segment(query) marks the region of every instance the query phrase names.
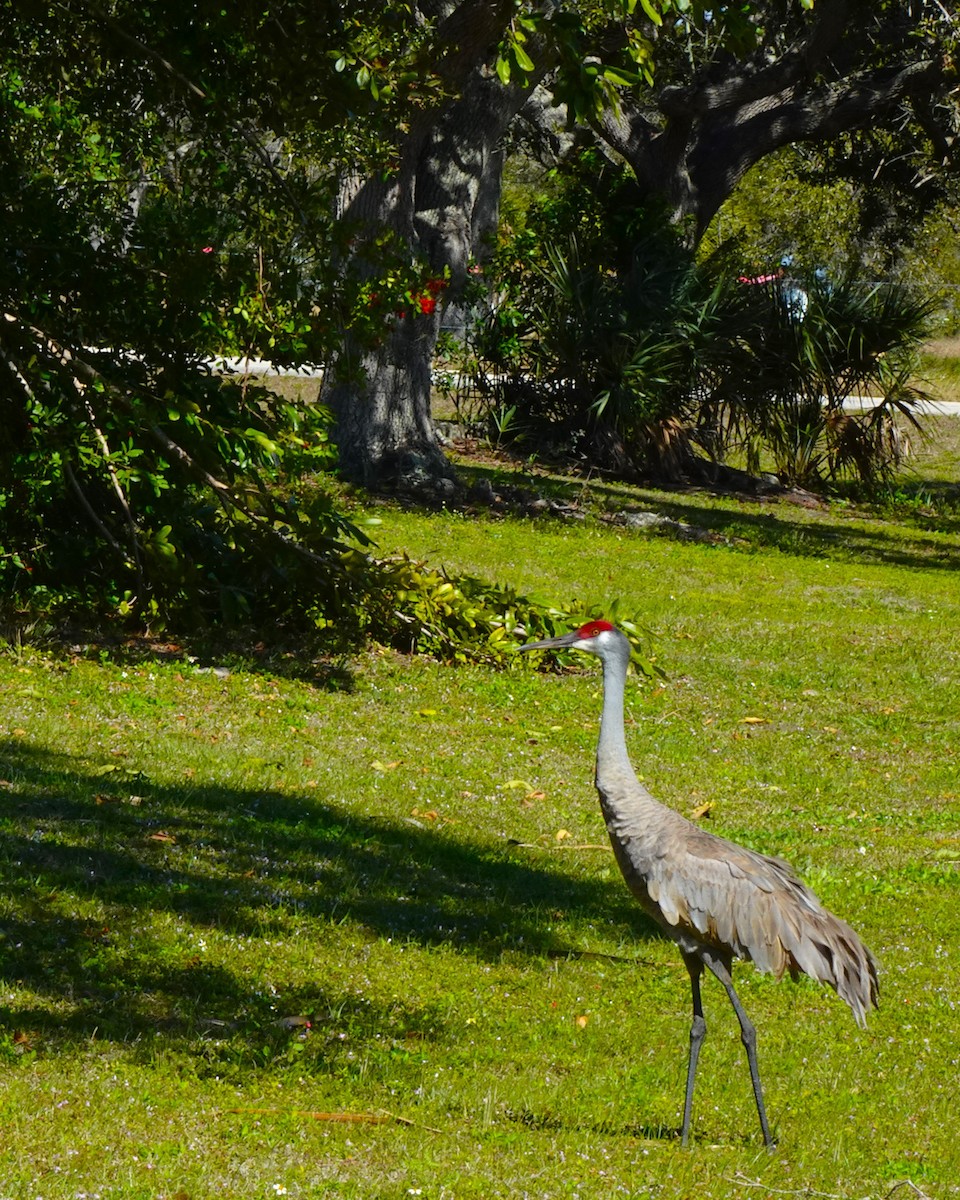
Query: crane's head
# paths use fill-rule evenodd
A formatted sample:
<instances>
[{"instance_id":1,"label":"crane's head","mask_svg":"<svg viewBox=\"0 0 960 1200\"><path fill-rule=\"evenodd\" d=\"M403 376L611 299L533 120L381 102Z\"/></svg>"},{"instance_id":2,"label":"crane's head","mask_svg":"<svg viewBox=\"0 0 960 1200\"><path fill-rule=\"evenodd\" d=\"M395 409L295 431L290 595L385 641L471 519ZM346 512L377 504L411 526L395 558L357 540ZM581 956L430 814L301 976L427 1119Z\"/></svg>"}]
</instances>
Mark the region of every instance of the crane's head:
<instances>
[{"instance_id":1,"label":"crane's head","mask_svg":"<svg viewBox=\"0 0 960 1200\"><path fill-rule=\"evenodd\" d=\"M623 634L610 623L604 620L595 620L587 623L572 632L557 637L524 644L520 647L521 651L540 649L576 649L592 653L602 657L620 644L628 642Z\"/></svg>"}]
</instances>

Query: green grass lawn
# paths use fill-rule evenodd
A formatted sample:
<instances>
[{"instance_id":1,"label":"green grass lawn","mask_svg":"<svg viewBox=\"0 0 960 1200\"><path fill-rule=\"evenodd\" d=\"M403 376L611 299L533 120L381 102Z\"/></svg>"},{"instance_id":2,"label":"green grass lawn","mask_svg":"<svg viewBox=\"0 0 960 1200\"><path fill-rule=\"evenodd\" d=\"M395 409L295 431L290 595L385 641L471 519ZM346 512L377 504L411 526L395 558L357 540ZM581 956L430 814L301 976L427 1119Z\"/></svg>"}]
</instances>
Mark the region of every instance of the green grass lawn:
<instances>
[{"instance_id":1,"label":"green grass lawn","mask_svg":"<svg viewBox=\"0 0 960 1200\"><path fill-rule=\"evenodd\" d=\"M778 983L740 965L737 988L759 1031L760 1064L779 1150L764 1151L735 1018L718 984L704 983L709 1034L701 1058L691 1149L678 1144L689 1022L689 985L677 951L640 920L608 850L591 779L600 695L597 664L563 674L444 667L373 648L349 663L337 689L174 655L143 663L78 648L62 655L10 650L0 657L0 1197L21 1200L103 1197L650 1197L654 1198L958 1196L960 925L960 521L950 504L930 505L921 486L952 479L948 426L883 512L841 503L822 510L590 485L584 522L478 518L355 504L386 550L404 548L556 600L619 601L649 628L665 680L631 687L627 735L638 771L663 801L756 849L788 857L829 906L855 926L881 963L881 1009L861 1033L836 995L807 981ZM615 529L596 513L651 506L715 531L711 545Z\"/></svg>"},{"instance_id":2,"label":"green grass lawn","mask_svg":"<svg viewBox=\"0 0 960 1200\"><path fill-rule=\"evenodd\" d=\"M954 336L933 341L926 346L921 356L920 369L924 387L939 399L951 401L960 401L960 337Z\"/></svg>"}]
</instances>

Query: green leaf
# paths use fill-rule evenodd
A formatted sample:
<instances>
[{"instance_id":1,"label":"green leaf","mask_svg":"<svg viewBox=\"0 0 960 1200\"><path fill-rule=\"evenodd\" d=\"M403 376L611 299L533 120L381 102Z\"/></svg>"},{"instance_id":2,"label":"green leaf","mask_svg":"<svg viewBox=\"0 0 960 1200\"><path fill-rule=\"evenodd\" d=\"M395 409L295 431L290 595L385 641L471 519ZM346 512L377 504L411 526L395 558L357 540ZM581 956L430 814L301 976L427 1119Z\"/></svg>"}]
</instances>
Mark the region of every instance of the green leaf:
<instances>
[{"instance_id":1,"label":"green leaf","mask_svg":"<svg viewBox=\"0 0 960 1200\"><path fill-rule=\"evenodd\" d=\"M652 23L659 27L663 24L663 19L661 15L653 5L651 0L640 0L641 6L645 13Z\"/></svg>"},{"instance_id":2,"label":"green leaf","mask_svg":"<svg viewBox=\"0 0 960 1200\"><path fill-rule=\"evenodd\" d=\"M536 69L533 61L519 43L515 42L512 47L513 54L516 62L520 69L526 72L532 72Z\"/></svg>"},{"instance_id":3,"label":"green leaf","mask_svg":"<svg viewBox=\"0 0 960 1200\"><path fill-rule=\"evenodd\" d=\"M633 86L641 82L641 76L639 73L630 71L619 67L608 67L604 69L603 76L605 79L615 84L620 84L626 86Z\"/></svg>"}]
</instances>

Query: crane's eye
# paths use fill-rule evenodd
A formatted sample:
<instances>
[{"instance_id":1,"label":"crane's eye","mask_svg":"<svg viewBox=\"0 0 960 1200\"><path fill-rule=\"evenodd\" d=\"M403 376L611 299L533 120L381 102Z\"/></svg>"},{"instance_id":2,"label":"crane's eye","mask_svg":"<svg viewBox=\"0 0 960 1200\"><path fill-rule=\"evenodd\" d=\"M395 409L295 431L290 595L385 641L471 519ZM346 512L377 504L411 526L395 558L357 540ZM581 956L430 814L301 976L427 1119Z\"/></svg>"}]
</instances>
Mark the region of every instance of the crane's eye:
<instances>
[{"instance_id":1,"label":"crane's eye","mask_svg":"<svg viewBox=\"0 0 960 1200\"><path fill-rule=\"evenodd\" d=\"M587 623L578 629L578 636L583 639L592 638L603 632L612 631L614 627L609 622L602 620L598 620Z\"/></svg>"}]
</instances>

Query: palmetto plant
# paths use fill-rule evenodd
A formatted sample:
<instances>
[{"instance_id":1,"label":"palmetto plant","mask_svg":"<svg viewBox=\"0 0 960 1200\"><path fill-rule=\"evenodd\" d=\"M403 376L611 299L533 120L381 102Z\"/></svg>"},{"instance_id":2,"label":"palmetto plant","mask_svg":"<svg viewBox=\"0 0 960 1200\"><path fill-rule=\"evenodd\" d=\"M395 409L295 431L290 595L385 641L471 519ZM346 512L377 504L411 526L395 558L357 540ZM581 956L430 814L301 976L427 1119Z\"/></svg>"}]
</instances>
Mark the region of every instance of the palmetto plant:
<instances>
[{"instance_id":1,"label":"palmetto plant","mask_svg":"<svg viewBox=\"0 0 960 1200\"><path fill-rule=\"evenodd\" d=\"M803 283L808 305L802 320L790 309L779 286L751 290L753 313L743 347L750 361L743 376L722 389L722 418L726 447L742 444L754 466L765 448L783 482L812 486L847 474L870 484L888 475L901 461L904 445L896 419L918 428L917 405L926 395L911 383L931 309L930 301L900 285L862 284L850 275L829 286L814 279ZM849 397L866 401L862 410L845 408Z\"/></svg>"},{"instance_id":2,"label":"palmetto plant","mask_svg":"<svg viewBox=\"0 0 960 1200\"><path fill-rule=\"evenodd\" d=\"M543 259L507 302L495 309L480 338L481 379L494 407L516 405L518 424L542 440L577 446L595 465L620 472L678 476L696 462L699 447L711 452L716 405L711 402L721 382L734 367L732 360L743 357L742 318L749 308L722 253L699 265L672 239L657 232L642 241L613 268L599 246L583 246L575 236L563 246L547 245Z\"/></svg>"},{"instance_id":3,"label":"palmetto plant","mask_svg":"<svg viewBox=\"0 0 960 1200\"><path fill-rule=\"evenodd\" d=\"M726 249L699 263L674 242L658 233L647 238L611 268L598 245L583 249L575 236L564 247L546 246L542 262L489 318L478 347L481 386L493 412L511 411L513 429L531 434L537 441L576 447L592 464L623 474L678 477L696 470L705 457L718 462L743 453L751 470L770 463L784 483L813 487L846 476L871 484L888 476L900 461L906 445L898 426L918 426L917 405L926 396L911 383L932 305L924 296L897 285L863 285L851 275L831 284L814 279L792 281L806 296L805 313L798 312L780 278L760 287L744 286ZM870 399L861 410L846 406L849 397Z\"/></svg>"}]
</instances>

